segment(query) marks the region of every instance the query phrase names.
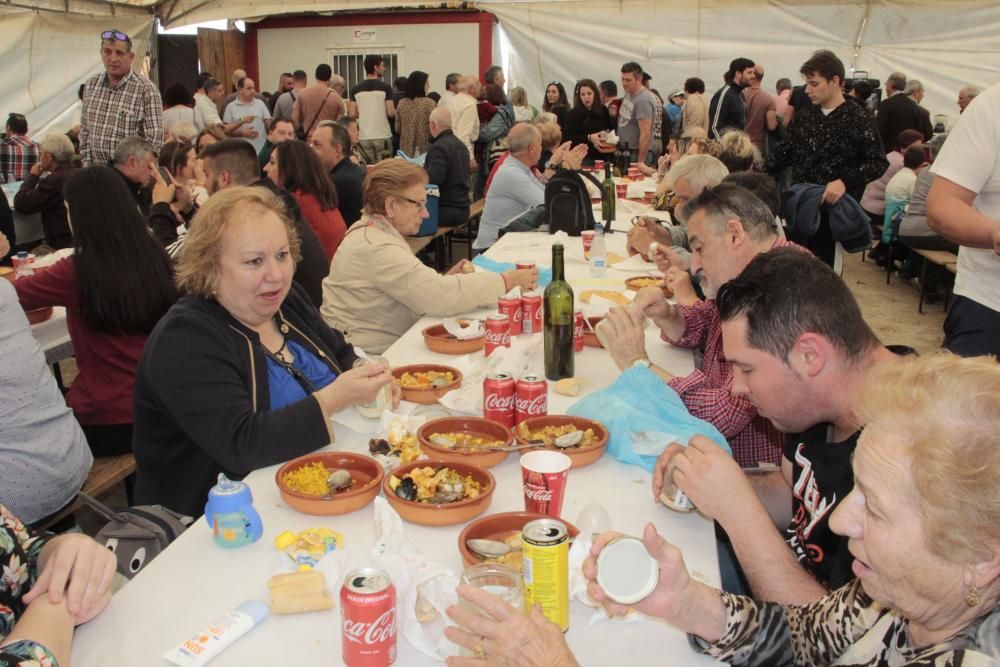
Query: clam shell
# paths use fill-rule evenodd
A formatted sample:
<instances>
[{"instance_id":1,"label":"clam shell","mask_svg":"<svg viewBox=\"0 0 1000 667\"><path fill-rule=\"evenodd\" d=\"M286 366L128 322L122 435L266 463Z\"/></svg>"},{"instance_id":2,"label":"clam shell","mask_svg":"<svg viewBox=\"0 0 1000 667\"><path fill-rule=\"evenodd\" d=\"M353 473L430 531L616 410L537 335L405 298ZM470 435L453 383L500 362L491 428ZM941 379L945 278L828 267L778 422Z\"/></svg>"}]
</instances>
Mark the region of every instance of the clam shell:
<instances>
[{"instance_id":1,"label":"clam shell","mask_svg":"<svg viewBox=\"0 0 1000 667\"><path fill-rule=\"evenodd\" d=\"M558 437L554 440L554 445L561 448L566 448L576 446L580 444L584 436L584 432L580 430L576 430L562 435Z\"/></svg>"}]
</instances>

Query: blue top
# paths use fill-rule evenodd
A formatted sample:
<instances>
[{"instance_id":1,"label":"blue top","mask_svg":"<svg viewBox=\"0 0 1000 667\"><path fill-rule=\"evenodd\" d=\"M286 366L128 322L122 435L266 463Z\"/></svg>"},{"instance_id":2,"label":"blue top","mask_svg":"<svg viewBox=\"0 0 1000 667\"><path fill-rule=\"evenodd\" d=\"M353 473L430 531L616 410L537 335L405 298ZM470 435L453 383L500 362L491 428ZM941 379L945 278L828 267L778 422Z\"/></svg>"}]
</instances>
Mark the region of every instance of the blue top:
<instances>
[{"instance_id":1,"label":"blue top","mask_svg":"<svg viewBox=\"0 0 1000 667\"><path fill-rule=\"evenodd\" d=\"M306 397L307 393L298 380L291 375L289 371L269 356L267 360L270 395L270 408L274 410L296 402ZM295 359L292 366L301 372L317 390L324 387L336 380L336 373L331 369L315 355L296 342L287 340L287 349L293 354Z\"/></svg>"},{"instance_id":2,"label":"blue top","mask_svg":"<svg viewBox=\"0 0 1000 667\"><path fill-rule=\"evenodd\" d=\"M483 250L493 245L497 239L498 231L515 218L529 209L545 204L545 186L532 172L530 168L512 155L508 155L495 174L486 197L478 234L473 246L476 250Z\"/></svg>"}]
</instances>

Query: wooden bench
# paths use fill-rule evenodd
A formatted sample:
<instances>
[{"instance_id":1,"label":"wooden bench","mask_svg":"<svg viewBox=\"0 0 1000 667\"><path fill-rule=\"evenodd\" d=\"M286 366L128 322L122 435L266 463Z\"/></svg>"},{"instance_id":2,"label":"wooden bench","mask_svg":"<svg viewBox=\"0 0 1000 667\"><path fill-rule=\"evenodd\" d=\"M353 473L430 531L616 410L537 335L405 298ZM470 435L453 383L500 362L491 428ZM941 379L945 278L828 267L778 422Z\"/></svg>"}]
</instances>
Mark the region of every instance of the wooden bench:
<instances>
[{"instance_id":1,"label":"wooden bench","mask_svg":"<svg viewBox=\"0 0 1000 667\"><path fill-rule=\"evenodd\" d=\"M137 469L133 453L118 456L95 458L88 476L81 490L85 493L95 498L100 498L107 495ZM54 524L85 506L83 502L77 499L55 514L47 518L37 527L45 529Z\"/></svg>"},{"instance_id":2,"label":"wooden bench","mask_svg":"<svg viewBox=\"0 0 1000 667\"><path fill-rule=\"evenodd\" d=\"M918 304L918 312L922 314L922 307L926 294L926 276L928 263L934 264L942 267L954 274L957 272L957 255L949 251L937 250L910 249L922 258L922 262L920 278L920 294ZM944 300L944 310L947 311L949 302L949 295L946 294Z\"/></svg>"},{"instance_id":3,"label":"wooden bench","mask_svg":"<svg viewBox=\"0 0 1000 667\"><path fill-rule=\"evenodd\" d=\"M439 227L437 231L431 235L415 237L407 237L407 241L415 255L433 243L435 254L435 262L437 270L443 271L447 268L446 264L450 261L450 249L449 245L450 237L455 228L445 227Z\"/></svg>"}]
</instances>

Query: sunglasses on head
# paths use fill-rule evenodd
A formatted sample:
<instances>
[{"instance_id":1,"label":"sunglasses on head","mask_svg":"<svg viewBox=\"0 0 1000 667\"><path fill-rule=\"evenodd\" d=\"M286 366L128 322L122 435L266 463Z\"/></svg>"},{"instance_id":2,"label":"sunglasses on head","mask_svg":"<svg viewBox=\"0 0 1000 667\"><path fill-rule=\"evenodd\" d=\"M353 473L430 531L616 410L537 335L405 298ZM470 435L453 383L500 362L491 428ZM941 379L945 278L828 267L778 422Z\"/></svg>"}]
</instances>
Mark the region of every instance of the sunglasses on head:
<instances>
[{"instance_id":1,"label":"sunglasses on head","mask_svg":"<svg viewBox=\"0 0 1000 667\"><path fill-rule=\"evenodd\" d=\"M113 40L126 42L131 46L131 41L128 35L116 29L111 29L101 33L101 40Z\"/></svg>"}]
</instances>

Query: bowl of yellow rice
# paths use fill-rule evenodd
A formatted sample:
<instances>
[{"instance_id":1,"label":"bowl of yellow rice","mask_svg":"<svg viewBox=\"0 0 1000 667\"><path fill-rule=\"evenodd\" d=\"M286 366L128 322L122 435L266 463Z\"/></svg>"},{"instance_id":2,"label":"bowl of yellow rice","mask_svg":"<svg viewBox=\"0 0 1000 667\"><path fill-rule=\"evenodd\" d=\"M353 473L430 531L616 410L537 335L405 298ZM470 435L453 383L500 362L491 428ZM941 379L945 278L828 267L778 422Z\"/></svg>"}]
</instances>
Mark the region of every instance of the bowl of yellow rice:
<instances>
[{"instance_id":1,"label":"bowl of yellow rice","mask_svg":"<svg viewBox=\"0 0 1000 667\"><path fill-rule=\"evenodd\" d=\"M290 507L306 514L319 515L335 515L351 513L370 504L379 493L384 474L382 466L371 457L345 452L320 452L299 457L286 463L279 468L275 477L281 497ZM332 491L327 480L332 471L345 470L351 474L350 486Z\"/></svg>"}]
</instances>

